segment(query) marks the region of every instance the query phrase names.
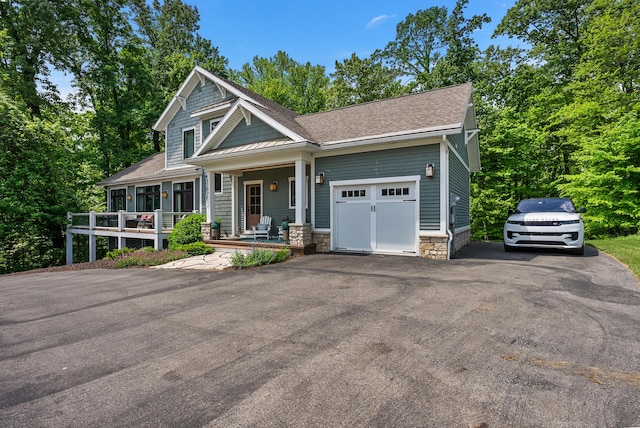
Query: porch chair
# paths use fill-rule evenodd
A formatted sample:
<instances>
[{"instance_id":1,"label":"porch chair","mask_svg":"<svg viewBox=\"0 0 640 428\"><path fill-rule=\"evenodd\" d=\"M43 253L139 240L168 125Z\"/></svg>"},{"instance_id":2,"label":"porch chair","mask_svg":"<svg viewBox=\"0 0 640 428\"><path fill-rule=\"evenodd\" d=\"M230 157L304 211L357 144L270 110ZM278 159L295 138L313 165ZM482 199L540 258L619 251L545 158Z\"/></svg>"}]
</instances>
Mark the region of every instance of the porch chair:
<instances>
[{"instance_id":1,"label":"porch chair","mask_svg":"<svg viewBox=\"0 0 640 428\"><path fill-rule=\"evenodd\" d=\"M270 238L270 232L271 224L272 220L270 216L261 216L258 226L252 227L252 231L253 235L255 241L258 236L266 236L267 240L271 239Z\"/></svg>"}]
</instances>

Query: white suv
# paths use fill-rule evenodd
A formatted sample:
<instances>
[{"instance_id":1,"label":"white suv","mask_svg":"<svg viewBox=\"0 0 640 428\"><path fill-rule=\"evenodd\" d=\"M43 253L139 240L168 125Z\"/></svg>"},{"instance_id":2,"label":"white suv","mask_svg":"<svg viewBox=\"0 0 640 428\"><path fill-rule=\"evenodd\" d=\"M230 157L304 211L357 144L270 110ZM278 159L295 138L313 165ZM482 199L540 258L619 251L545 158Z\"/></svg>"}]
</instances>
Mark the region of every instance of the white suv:
<instances>
[{"instance_id":1,"label":"white suv","mask_svg":"<svg viewBox=\"0 0 640 428\"><path fill-rule=\"evenodd\" d=\"M543 248L555 248L567 250L574 254L584 255L584 226L580 214L587 211L583 208L576 211L571 198L537 198L535 199L527 199L520 201L515 212L508 217L503 230L505 251L512 251L518 247Z\"/></svg>"}]
</instances>

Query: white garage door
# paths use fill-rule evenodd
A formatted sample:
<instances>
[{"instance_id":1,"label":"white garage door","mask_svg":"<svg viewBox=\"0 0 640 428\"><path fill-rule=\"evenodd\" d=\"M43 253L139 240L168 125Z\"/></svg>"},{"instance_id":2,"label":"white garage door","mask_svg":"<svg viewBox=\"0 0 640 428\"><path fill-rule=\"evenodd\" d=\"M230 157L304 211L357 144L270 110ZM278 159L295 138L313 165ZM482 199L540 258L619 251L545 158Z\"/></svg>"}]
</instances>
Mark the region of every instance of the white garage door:
<instances>
[{"instance_id":1,"label":"white garage door","mask_svg":"<svg viewBox=\"0 0 640 428\"><path fill-rule=\"evenodd\" d=\"M417 186L416 180L404 182L371 183L340 185L334 186L333 232L335 249L349 251L417 254L418 213Z\"/></svg>"}]
</instances>

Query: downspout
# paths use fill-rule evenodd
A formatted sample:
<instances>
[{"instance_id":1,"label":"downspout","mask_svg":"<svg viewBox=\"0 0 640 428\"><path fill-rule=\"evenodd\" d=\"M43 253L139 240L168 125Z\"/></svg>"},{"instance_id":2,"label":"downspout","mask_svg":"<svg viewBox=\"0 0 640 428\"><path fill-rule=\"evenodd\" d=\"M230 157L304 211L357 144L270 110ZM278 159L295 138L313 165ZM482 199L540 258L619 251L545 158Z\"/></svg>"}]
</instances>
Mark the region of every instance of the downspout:
<instances>
[{"instance_id":1,"label":"downspout","mask_svg":"<svg viewBox=\"0 0 640 428\"><path fill-rule=\"evenodd\" d=\"M448 140L446 135L443 135L443 139L442 143L444 147L444 158L442 161L442 165L441 169L443 173L442 179L445 180L445 194L444 196L447 209L446 222L445 221L446 232L448 236L447 247L447 260L450 260L451 254L451 245L453 241L454 237L452 232L450 229L450 216L451 210L449 196L449 153Z\"/></svg>"}]
</instances>

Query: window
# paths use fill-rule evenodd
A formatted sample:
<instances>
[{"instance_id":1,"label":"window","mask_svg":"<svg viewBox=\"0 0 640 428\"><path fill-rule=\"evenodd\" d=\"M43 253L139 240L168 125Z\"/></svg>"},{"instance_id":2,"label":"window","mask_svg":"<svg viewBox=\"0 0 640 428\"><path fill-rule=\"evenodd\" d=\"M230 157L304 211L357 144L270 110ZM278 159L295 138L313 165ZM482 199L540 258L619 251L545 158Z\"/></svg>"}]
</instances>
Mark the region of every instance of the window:
<instances>
[{"instance_id":1,"label":"window","mask_svg":"<svg viewBox=\"0 0 640 428\"><path fill-rule=\"evenodd\" d=\"M186 182L184 183L174 183L173 187L174 193L174 203L173 212L189 212L193 211L193 182Z\"/></svg>"},{"instance_id":2,"label":"window","mask_svg":"<svg viewBox=\"0 0 640 428\"><path fill-rule=\"evenodd\" d=\"M223 193L223 185L222 174L215 173L214 180L214 193L219 194Z\"/></svg>"},{"instance_id":3,"label":"window","mask_svg":"<svg viewBox=\"0 0 640 428\"><path fill-rule=\"evenodd\" d=\"M195 129L190 129L183 131L183 159L187 159L193 155L195 147Z\"/></svg>"},{"instance_id":4,"label":"window","mask_svg":"<svg viewBox=\"0 0 640 428\"><path fill-rule=\"evenodd\" d=\"M355 198L366 197L367 193L365 189L362 189L358 190L343 190L341 194L343 198Z\"/></svg>"},{"instance_id":5,"label":"window","mask_svg":"<svg viewBox=\"0 0 640 428\"><path fill-rule=\"evenodd\" d=\"M160 208L160 185L154 185L150 186L136 187L136 211L141 212L148 212L153 211Z\"/></svg>"},{"instance_id":6,"label":"window","mask_svg":"<svg viewBox=\"0 0 640 428\"><path fill-rule=\"evenodd\" d=\"M289 208L293 210L296 206L295 182L295 177L289 177ZM305 185L306 195L305 208L308 208L309 196L309 178L307 175L306 180L306 187Z\"/></svg>"},{"instance_id":7,"label":"window","mask_svg":"<svg viewBox=\"0 0 640 428\"><path fill-rule=\"evenodd\" d=\"M126 189L116 189L110 191L110 208L111 212L115 212L121 210L126 210Z\"/></svg>"}]
</instances>

